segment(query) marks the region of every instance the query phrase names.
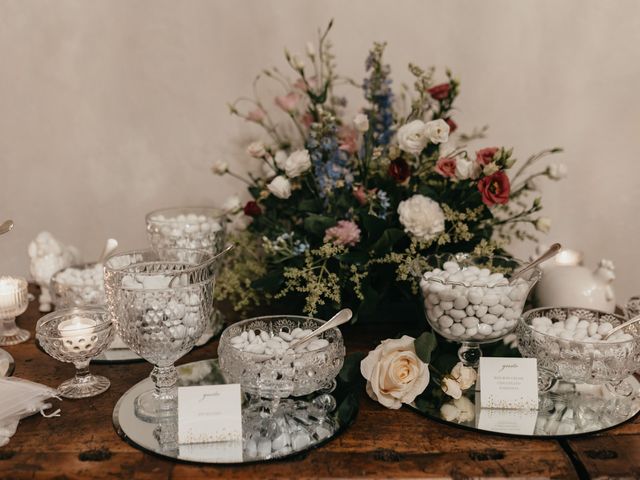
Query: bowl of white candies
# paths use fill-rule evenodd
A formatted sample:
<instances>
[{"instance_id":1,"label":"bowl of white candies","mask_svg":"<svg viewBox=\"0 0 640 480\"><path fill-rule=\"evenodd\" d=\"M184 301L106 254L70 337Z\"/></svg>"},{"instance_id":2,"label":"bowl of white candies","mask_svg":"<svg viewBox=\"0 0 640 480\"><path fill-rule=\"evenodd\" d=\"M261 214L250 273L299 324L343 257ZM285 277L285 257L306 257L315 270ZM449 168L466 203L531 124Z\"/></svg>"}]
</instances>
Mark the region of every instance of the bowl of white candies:
<instances>
[{"instance_id":1,"label":"bowl of white candies","mask_svg":"<svg viewBox=\"0 0 640 480\"><path fill-rule=\"evenodd\" d=\"M61 308L86 305L103 305L105 302L105 297L103 271L103 263L88 263L86 264L76 265L62 269L54 274L51 279L50 285L53 301L57 308Z\"/></svg>"},{"instance_id":2,"label":"bowl of white candies","mask_svg":"<svg viewBox=\"0 0 640 480\"><path fill-rule=\"evenodd\" d=\"M186 249L201 249L216 254L223 248L225 240L225 228L226 222L224 212L212 207L175 207L153 211L146 216L147 233L152 248L157 249L179 248Z\"/></svg>"},{"instance_id":3,"label":"bowl of white candies","mask_svg":"<svg viewBox=\"0 0 640 480\"><path fill-rule=\"evenodd\" d=\"M516 332L518 340L518 348L523 356L536 358L538 362L539 386L541 390L548 390L559 380L574 383L584 383L598 385L606 385L609 390L620 395L629 395L634 392L631 384L625 380L640 368L640 323L632 324L607 336L613 329L626 321L626 317L591 309L568 307L547 307L528 310L520 319Z\"/></svg>"},{"instance_id":4,"label":"bowl of white candies","mask_svg":"<svg viewBox=\"0 0 640 480\"><path fill-rule=\"evenodd\" d=\"M239 383L245 392L258 397L276 399L301 396L325 389L331 389L344 361L345 349L340 329L334 328L326 331L315 338L298 346L292 345L322 325L324 321L309 317L285 315L250 318L227 327L221 336L218 349L220 367L228 383Z\"/></svg>"},{"instance_id":5,"label":"bowl of white candies","mask_svg":"<svg viewBox=\"0 0 640 480\"><path fill-rule=\"evenodd\" d=\"M522 262L512 258L497 256L477 256L459 253L455 254L430 255L426 258L427 266L420 280L420 284L424 308L428 322L435 331L447 339L462 343L458 353L460 358L466 365L477 366L481 353L479 344L494 342L503 338L514 330L529 293L541 274L538 269L532 268L511 282L510 275L523 266Z\"/></svg>"}]
</instances>

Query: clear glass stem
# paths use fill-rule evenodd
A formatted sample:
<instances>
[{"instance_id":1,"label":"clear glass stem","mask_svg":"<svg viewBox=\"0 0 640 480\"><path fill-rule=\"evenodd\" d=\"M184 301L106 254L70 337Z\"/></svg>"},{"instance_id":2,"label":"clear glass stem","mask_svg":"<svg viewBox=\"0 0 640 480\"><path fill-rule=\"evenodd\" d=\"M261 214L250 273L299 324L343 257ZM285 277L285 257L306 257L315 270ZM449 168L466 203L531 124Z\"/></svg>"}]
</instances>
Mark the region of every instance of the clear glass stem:
<instances>
[{"instance_id":1,"label":"clear glass stem","mask_svg":"<svg viewBox=\"0 0 640 480\"><path fill-rule=\"evenodd\" d=\"M75 381L79 384L84 384L89 382L90 378L89 366L90 360L79 362L73 362L76 369L75 376Z\"/></svg>"},{"instance_id":2,"label":"clear glass stem","mask_svg":"<svg viewBox=\"0 0 640 480\"><path fill-rule=\"evenodd\" d=\"M479 362L482 355L482 352L478 343L468 342L463 342L458 351L458 356L465 366L475 368L479 367Z\"/></svg>"},{"instance_id":3,"label":"clear glass stem","mask_svg":"<svg viewBox=\"0 0 640 480\"><path fill-rule=\"evenodd\" d=\"M176 386L178 379L178 373L174 365L172 364L168 366L154 366L150 376L155 386L153 394L153 397L157 400L159 409L169 411L176 407L177 399L177 390Z\"/></svg>"},{"instance_id":4,"label":"clear glass stem","mask_svg":"<svg viewBox=\"0 0 640 480\"><path fill-rule=\"evenodd\" d=\"M15 322L17 317L9 317L2 320L2 327L0 331L0 335L12 336L18 333L18 328Z\"/></svg>"}]
</instances>

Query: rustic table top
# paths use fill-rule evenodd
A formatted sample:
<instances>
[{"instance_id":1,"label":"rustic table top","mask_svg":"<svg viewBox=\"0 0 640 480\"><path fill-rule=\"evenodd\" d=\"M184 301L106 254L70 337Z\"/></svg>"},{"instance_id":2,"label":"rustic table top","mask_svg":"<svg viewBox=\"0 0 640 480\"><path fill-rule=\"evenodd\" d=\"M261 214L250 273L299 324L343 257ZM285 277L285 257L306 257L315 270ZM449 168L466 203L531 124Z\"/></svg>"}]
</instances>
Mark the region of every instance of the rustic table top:
<instances>
[{"instance_id":1,"label":"rustic table top","mask_svg":"<svg viewBox=\"0 0 640 480\"><path fill-rule=\"evenodd\" d=\"M121 365L92 365L92 372L110 377L111 388L100 396L83 400L66 400L61 403L62 416L51 418L34 415L20 422L17 432L8 445L0 449L0 479L65 479L106 478L113 479L295 478L341 477L430 478L504 477L537 478L640 478L640 419L599 434L571 440L535 440L477 433L434 422L407 409L389 411L362 394L358 419L345 433L321 448L288 460L234 467L224 467L178 463L142 452L122 441L113 428L112 413L115 403L126 390L149 374L151 367L146 362ZM73 367L54 360L38 349L32 337L28 342L6 348L17 361L14 375L54 387L73 374ZM349 351L366 351L374 347L380 339L396 335L392 328L355 326L346 328L345 337ZM213 342L188 354L178 363L184 363L216 356L217 342ZM35 300L17 322L33 333L40 314Z\"/></svg>"}]
</instances>

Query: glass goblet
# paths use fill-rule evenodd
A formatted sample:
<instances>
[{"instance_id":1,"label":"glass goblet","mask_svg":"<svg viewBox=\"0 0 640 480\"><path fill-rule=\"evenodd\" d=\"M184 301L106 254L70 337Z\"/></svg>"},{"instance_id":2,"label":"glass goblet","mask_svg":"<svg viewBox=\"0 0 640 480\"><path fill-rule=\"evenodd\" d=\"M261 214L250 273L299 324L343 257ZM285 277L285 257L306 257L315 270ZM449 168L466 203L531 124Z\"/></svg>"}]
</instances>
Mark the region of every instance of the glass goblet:
<instances>
[{"instance_id":1,"label":"glass goblet","mask_svg":"<svg viewBox=\"0 0 640 480\"><path fill-rule=\"evenodd\" d=\"M23 278L19 278L7 276L2 276L0 280L0 345L12 345L24 342L29 339L30 335L29 331L18 327L15 322L16 317L25 312L28 306L28 284Z\"/></svg>"},{"instance_id":2,"label":"glass goblet","mask_svg":"<svg viewBox=\"0 0 640 480\"><path fill-rule=\"evenodd\" d=\"M111 382L105 377L91 374L88 367L91 359L100 354L110 343L114 334L113 325L104 308L96 307L76 307L58 310L39 319L36 326L36 337L45 352L57 360L62 362L73 363L76 369L76 373L74 378L65 381L57 388L60 395L66 398L83 398L95 396L107 390Z\"/></svg>"},{"instance_id":3,"label":"glass goblet","mask_svg":"<svg viewBox=\"0 0 640 480\"><path fill-rule=\"evenodd\" d=\"M110 257L105 263L105 291L109 312L124 343L134 352L154 365L150 376L155 385L154 389L141 394L135 401L135 413L141 420L154 422L164 417L175 415L177 402L177 382L178 376L174 363L191 350L203 332L213 307L214 267L211 254L198 250L167 249L129 252Z\"/></svg>"}]
</instances>

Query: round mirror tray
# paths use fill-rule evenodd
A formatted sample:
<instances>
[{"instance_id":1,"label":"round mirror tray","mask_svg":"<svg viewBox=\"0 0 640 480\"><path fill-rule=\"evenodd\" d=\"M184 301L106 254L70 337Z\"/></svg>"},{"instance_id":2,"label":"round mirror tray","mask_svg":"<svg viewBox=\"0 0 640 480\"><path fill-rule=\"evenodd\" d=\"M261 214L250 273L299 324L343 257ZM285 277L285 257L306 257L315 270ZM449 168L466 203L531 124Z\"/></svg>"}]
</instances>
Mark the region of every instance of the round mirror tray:
<instances>
[{"instance_id":1,"label":"round mirror tray","mask_svg":"<svg viewBox=\"0 0 640 480\"><path fill-rule=\"evenodd\" d=\"M0 348L0 377L7 377L12 375L15 367L15 363L13 357L6 351Z\"/></svg>"},{"instance_id":2,"label":"round mirror tray","mask_svg":"<svg viewBox=\"0 0 640 480\"><path fill-rule=\"evenodd\" d=\"M141 393L152 388L152 381L147 378L129 389L118 401L113 411L113 423L118 434L126 441L136 447L148 452L186 462L217 464L240 464L283 459L323 445L343 432L356 418L358 407L357 397L351 389L337 378L336 388L330 392L319 392L303 397L282 399L276 407L268 400L243 400L242 417L243 440L235 442L216 442L197 444L177 444L177 417L156 423L145 422L137 418L134 412L134 399ZM179 386L212 385L226 383L218 365L218 359L190 363L177 367L179 374ZM268 416L264 413L269 410L274 412Z\"/></svg>"},{"instance_id":3,"label":"round mirror tray","mask_svg":"<svg viewBox=\"0 0 640 480\"><path fill-rule=\"evenodd\" d=\"M548 438L569 437L595 433L612 428L633 419L640 410L640 383L633 376L625 379L633 388L633 393L627 397L613 394L604 386L582 384L558 383L551 391L539 393L539 410L520 410L480 408L480 391L470 391L456 401L434 389L431 393L423 394L409 407L430 419L471 430L525 437Z\"/></svg>"}]
</instances>

